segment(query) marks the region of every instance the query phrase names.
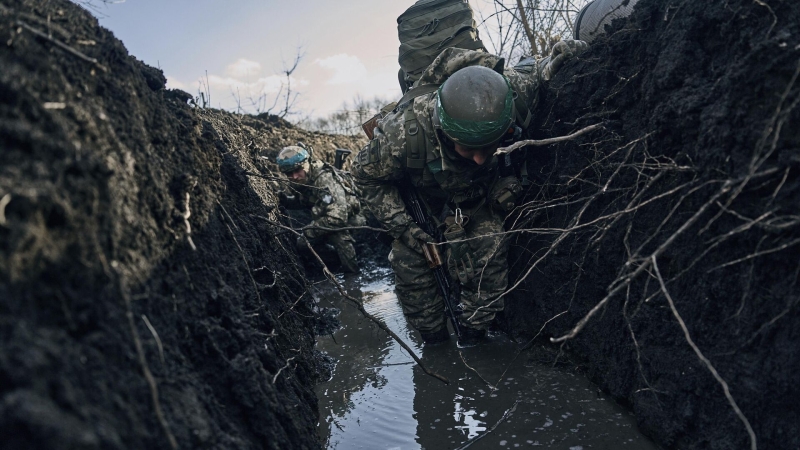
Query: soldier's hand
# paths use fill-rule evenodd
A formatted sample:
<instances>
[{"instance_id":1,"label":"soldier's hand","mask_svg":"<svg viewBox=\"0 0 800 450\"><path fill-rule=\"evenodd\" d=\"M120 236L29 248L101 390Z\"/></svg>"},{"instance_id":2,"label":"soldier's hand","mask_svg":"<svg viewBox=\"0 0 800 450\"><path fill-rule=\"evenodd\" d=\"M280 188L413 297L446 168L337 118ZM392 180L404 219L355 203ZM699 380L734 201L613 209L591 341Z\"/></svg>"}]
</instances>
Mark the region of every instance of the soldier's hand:
<instances>
[{"instance_id":1,"label":"soldier's hand","mask_svg":"<svg viewBox=\"0 0 800 450\"><path fill-rule=\"evenodd\" d=\"M402 243L416 252L422 255L424 254L422 247L422 244L427 243L433 243L434 239L415 224L411 224L398 238Z\"/></svg>"},{"instance_id":2,"label":"soldier's hand","mask_svg":"<svg viewBox=\"0 0 800 450\"><path fill-rule=\"evenodd\" d=\"M588 49L588 45L585 41L568 39L557 42L554 46L550 56L550 60L545 66L542 71L542 76L545 81L549 81L561 67L565 61L578 55L587 49Z\"/></svg>"},{"instance_id":3,"label":"soldier's hand","mask_svg":"<svg viewBox=\"0 0 800 450\"><path fill-rule=\"evenodd\" d=\"M294 196L291 196L287 195L285 191L278 191L277 196L278 194L279 203L284 205L288 205L289 204L294 200Z\"/></svg>"}]
</instances>

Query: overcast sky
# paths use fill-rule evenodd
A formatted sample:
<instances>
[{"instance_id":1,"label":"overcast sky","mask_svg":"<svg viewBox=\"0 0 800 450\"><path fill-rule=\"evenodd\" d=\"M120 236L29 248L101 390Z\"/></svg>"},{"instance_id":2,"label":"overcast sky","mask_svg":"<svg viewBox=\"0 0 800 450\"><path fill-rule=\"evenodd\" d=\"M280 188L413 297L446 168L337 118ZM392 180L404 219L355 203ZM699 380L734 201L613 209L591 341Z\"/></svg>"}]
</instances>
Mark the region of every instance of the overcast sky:
<instances>
[{"instance_id":1,"label":"overcast sky","mask_svg":"<svg viewBox=\"0 0 800 450\"><path fill-rule=\"evenodd\" d=\"M400 96L397 78L398 41L396 31L396 18L415 0L128 0L123 2L100 7L98 16L101 25L109 29L124 43L131 54L152 66L161 67L168 79L168 88L179 88L197 96L200 78L208 74L213 107L236 109L235 92L248 112L254 112L249 99L257 99L263 91L274 98L285 78L280 73L284 63L291 65L299 47L305 54L293 77L293 83L300 95L296 108L302 115L325 116L339 109L344 101L351 101L356 95L394 99ZM488 0L471 0L473 8L481 7Z\"/></svg>"}]
</instances>

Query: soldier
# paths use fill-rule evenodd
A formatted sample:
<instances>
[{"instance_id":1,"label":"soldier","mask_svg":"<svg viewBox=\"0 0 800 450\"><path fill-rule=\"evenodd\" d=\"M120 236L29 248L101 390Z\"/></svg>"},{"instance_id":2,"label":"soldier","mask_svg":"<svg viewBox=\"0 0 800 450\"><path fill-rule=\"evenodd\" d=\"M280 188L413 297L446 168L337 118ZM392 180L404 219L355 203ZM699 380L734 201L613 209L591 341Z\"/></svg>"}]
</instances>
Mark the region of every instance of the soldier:
<instances>
[{"instance_id":1,"label":"soldier","mask_svg":"<svg viewBox=\"0 0 800 450\"><path fill-rule=\"evenodd\" d=\"M563 41L556 45L551 56L536 65L527 73L503 68L504 60L487 52L454 48L447 48L425 69L420 78L392 112L379 121L372 140L359 154L351 169L363 200L394 239L389 259L395 274L397 296L409 321L429 344L449 340L442 297L424 256L421 243L435 242L410 217L398 191L398 184L410 183L425 203L431 216L440 219L448 243L446 254L449 273L461 283L459 326L461 330L460 346L474 345L484 338L491 322L504 306L501 296L508 284L507 242L502 235L505 215L512 209L521 188L516 176L500 170L494 153L498 146L528 126L538 101L538 92L543 80L549 79L563 62L587 47L582 41Z\"/></svg>"},{"instance_id":2,"label":"soldier","mask_svg":"<svg viewBox=\"0 0 800 450\"><path fill-rule=\"evenodd\" d=\"M277 156L277 163L280 171L286 174L289 179L299 185L293 190L294 195L287 195L283 192L279 193L281 204L290 209L311 208L312 222L303 231L303 236L298 238L298 248L302 250L306 249L306 239L313 244L320 243L327 243L332 245L339 257L343 270L347 272L358 272L358 268L354 240L348 230L331 231L330 229L342 228L350 226L363 226L366 222L361 212L360 203L352 186L335 168L321 161L313 160L308 150L300 144L283 148Z\"/></svg>"}]
</instances>

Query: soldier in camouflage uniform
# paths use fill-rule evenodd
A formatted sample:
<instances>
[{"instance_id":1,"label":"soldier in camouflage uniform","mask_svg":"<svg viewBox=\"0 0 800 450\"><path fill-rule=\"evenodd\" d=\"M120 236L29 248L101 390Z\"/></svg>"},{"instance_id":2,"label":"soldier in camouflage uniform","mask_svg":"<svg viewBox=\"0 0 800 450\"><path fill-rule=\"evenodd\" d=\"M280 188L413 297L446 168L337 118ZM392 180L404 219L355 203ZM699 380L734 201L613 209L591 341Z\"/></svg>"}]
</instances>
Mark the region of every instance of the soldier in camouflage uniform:
<instances>
[{"instance_id":1,"label":"soldier in camouflage uniform","mask_svg":"<svg viewBox=\"0 0 800 450\"><path fill-rule=\"evenodd\" d=\"M352 171L364 202L394 239L389 259L396 276L396 292L408 320L421 334L427 344L450 339L445 320L443 300L420 244L433 242L433 238L421 230L410 217L398 191L398 184L409 183L415 187L432 217L439 218L447 242L447 264L452 277L461 283L459 326L462 330L459 346L473 345L485 337L488 326L504 306L501 295L508 285L507 243L502 234L505 215L514 207L515 196L522 190L515 176L499 176L498 161L493 153L516 130L527 127L538 102L538 93L544 77L549 79L564 59L585 48L581 41L566 41L547 59L525 73L503 68L503 59L485 52L452 48L444 50L425 70L410 92L429 85L428 93L402 99L394 111L379 121L372 141L357 155Z\"/></svg>"},{"instance_id":2,"label":"soldier in camouflage uniform","mask_svg":"<svg viewBox=\"0 0 800 450\"><path fill-rule=\"evenodd\" d=\"M311 210L312 222L303 229L303 237L298 238L298 248L302 250L306 249L306 239L313 244L327 243L332 245L339 257L343 269L347 272L358 272L358 267L354 241L348 230L330 231L330 229L365 225L366 221L361 212L360 203L348 181L333 167L321 161L313 160L306 148L299 146L289 146L281 150L277 158L279 169L295 182L292 195L280 194L281 204L290 209L307 208Z\"/></svg>"}]
</instances>

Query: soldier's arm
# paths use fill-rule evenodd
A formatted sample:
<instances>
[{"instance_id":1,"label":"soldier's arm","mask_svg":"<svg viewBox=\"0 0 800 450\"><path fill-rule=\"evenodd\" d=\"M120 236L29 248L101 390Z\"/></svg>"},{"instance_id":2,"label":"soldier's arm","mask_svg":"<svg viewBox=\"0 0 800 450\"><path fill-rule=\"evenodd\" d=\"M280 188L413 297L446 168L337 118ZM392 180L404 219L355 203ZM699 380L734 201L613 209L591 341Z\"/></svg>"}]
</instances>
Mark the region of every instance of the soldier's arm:
<instances>
[{"instance_id":1,"label":"soldier's arm","mask_svg":"<svg viewBox=\"0 0 800 450\"><path fill-rule=\"evenodd\" d=\"M512 87L522 101L533 114L539 102L539 92L543 84L540 71L537 64L529 73L518 72L512 68L506 68L503 73L509 80Z\"/></svg>"},{"instance_id":2,"label":"soldier's arm","mask_svg":"<svg viewBox=\"0 0 800 450\"><path fill-rule=\"evenodd\" d=\"M351 169L354 179L360 190L362 200L387 230L392 237L398 238L413 222L406 210L395 183L404 177L404 166L401 161L403 142L392 143L382 129L378 126L375 130L375 138L360 151L354 161ZM393 133L402 137L403 133Z\"/></svg>"},{"instance_id":3,"label":"soldier's arm","mask_svg":"<svg viewBox=\"0 0 800 450\"><path fill-rule=\"evenodd\" d=\"M347 226L347 215L348 211L346 193L344 189L332 174L326 172L320 175L315 184L317 188L324 189L328 192L322 194L314 207L318 208L319 214L312 222L311 225L327 228L341 228Z\"/></svg>"}]
</instances>

